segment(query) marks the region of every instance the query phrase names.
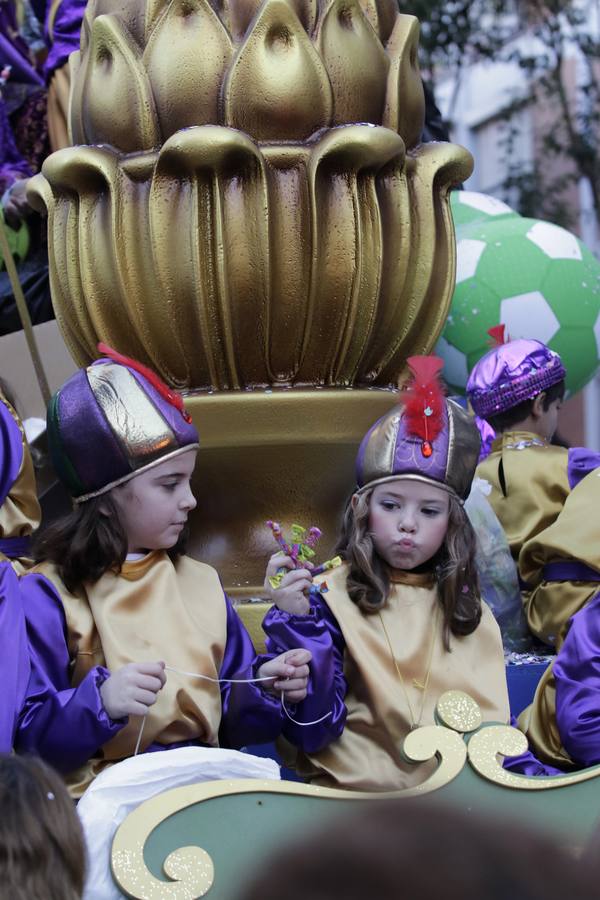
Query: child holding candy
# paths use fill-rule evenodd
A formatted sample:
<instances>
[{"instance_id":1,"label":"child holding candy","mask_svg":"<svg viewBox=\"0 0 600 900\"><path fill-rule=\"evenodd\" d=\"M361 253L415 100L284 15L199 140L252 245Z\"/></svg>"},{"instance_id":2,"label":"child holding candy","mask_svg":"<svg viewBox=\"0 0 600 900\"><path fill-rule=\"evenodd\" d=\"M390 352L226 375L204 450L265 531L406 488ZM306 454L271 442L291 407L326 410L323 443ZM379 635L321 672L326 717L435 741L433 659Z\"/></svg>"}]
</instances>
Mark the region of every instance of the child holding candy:
<instances>
[{"instance_id":1,"label":"child holding candy","mask_svg":"<svg viewBox=\"0 0 600 900\"><path fill-rule=\"evenodd\" d=\"M33 670L29 695L19 727L18 749L37 752L65 773L72 796L79 796L100 770L137 752L185 746L234 746L271 740L280 732L284 714L282 697L293 703L304 698L310 654L302 650L271 658L258 658L213 569L182 554L187 515L197 505L189 485L198 450L198 434L179 397L146 368L101 346L107 357L76 373L52 399L48 413L48 438L55 468L76 501L73 512L47 529L37 548L43 561L28 578L36 580L37 590L27 590L26 606Z\"/></svg>"},{"instance_id":2,"label":"child holding candy","mask_svg":"<svg viewBox=\"0 0 600 900\"><path fill-rule=\"evenodd\" d=\"M264 622L269 648L278 653L299 645L312 651L311 676L306 700L298 708L303 721L323 719L311 728L298 728L288 721L283 732L299 749L297 764L300 774L320 785L365 790L395 790L424 781L434 764L410 765L402 755L402 744L410 730L432 723L438 696L450 689L465 690L478 702L485 720L508 722L509 712L503 651L499 629L489 609L480 600L475 563L475 536L462 507L478 460L480 439L472 420L457 404L445 399L437 379L441 360L416 357L408 361L415 377L399 409L393 409L372 426L362 441L357 460L358 485L348 505L338 548L345 562L313 580L309 569L297 569L290 554L276 554L268 564L266 586L274 605ZM282 566L290 569L276 589L268 581Z\"/></svg>"}]
</instances>

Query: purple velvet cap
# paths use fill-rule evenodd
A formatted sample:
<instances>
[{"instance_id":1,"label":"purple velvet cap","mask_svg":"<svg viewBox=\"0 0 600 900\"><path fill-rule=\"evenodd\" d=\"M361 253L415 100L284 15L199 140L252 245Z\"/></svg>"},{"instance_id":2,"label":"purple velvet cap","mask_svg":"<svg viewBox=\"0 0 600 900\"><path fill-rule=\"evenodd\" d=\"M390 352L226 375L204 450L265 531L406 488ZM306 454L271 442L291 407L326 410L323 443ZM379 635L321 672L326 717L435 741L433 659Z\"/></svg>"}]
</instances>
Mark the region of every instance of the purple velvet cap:
<instances>
[{"instance_id":1,"label":"purple velvet cap","mask_svg":"<svg viewBox=\"0 0 600 900\"><path fill-rule=\"evenodd\" d=\"M401 406L392 410L378 420L369 430L361 442L356 462L357 483L359 490L389 480L405 479L431 482L445 488L463 500L468 496L480 451L480 435L472 417L454 401L445 398L444 403L442 430L431 443L431 454L425 456L422 439L408 432L406 420Z\"/></svg>"},{"instance_id":2,"label":"purple velvet cap","mask_svg":"<svg viewBox=\"0 0 600 900\"><path fill-rule=\"evenodd\" d=\"M471 373L467 385L467 393L474 412L482 418L487 418L503 412L537 395L565 378L566 373L559 355L538 340L516 339L493 348L476 364Z\"/></svg>"},{"instance_id":3,"label":"purple velvet cap","mask_svg":"<svg viewBox=\"0 0 600 900\"><path fill-rule=\"evenodd\" d=\"M167 458L198 446L198 433L184 409L180 397L165 385L152 372L147 375L136 369L134 360L128 365L104 357L74 374L52 398L48 411L48 437L50 450L57 473L75 499L81 502L103 493Z\"/></svg>"}]
</instances>

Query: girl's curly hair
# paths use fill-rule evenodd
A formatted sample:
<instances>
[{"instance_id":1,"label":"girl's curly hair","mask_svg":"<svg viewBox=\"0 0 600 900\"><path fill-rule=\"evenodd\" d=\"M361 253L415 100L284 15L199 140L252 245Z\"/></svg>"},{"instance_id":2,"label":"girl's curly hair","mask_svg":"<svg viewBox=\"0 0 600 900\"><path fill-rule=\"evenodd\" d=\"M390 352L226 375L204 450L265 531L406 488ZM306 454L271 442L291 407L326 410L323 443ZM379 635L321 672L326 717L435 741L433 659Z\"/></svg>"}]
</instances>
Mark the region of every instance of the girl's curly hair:
<instances>
[{"instance_id":1,"label":"girl's curly hair","mask_svg":"<svg viewBox=\"0 0 600 900\"><path fill-rule=\"evenodd\" d=\"M429 561L429 565L436 575L439 599L443 613L443 636L445 649L450 650L450 635L462 636L470 634L478 627L482 613L478 575L475 561L476 547L476 536L463 507L455 496L450 495L449 520L445 539L438 553ZM371 615L386 605L390 589L390 576L388 566L375 549L369 529L369 507L374 488L370 488L350 498L345 511L340 538L336 550L350 565L347 581L347 587L350 598L364 612Z\"/></svg>"}]
</instances>

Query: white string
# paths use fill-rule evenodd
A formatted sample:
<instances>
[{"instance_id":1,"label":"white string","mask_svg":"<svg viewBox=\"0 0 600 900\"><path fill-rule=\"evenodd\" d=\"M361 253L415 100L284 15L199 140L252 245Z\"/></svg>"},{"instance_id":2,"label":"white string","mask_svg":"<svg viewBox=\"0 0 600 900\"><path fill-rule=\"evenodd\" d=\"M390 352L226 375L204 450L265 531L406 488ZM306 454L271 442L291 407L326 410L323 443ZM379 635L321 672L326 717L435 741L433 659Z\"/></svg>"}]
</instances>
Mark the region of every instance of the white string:
<instances>
[{"instance_id":1,"label":"white string","mask_svg":"<svg viewBox=\"0 0 600 900\"><path fill-rule=\"evenodd\" d=\"M142 716L142 720L135 748L133 755L137 757L139 750L144 729L147 714Z\"/></svg>"},{"instance_id":2,"label":"white string","mask_svg":"<svg viewBox=\"0 0 600 900\"><path fill-rule=\"evenodd\" d=\"M165 670L195 678L206 680L213 683L253 683L278 680L279 676L264 676L259 678L243 679L219 679L199 673L194 673L172 667L165 664ZM333 710L318 719L310 722L301 722L293 718L287 710L284 699L285 695L283 691L281 693L281 706L287 718L295 724L302 727L306 727L318 724L333 715ZM142 716L142 721L133 755L137 757L139 750L146 720L146 715Z\"/></svg>"}]
</instances>

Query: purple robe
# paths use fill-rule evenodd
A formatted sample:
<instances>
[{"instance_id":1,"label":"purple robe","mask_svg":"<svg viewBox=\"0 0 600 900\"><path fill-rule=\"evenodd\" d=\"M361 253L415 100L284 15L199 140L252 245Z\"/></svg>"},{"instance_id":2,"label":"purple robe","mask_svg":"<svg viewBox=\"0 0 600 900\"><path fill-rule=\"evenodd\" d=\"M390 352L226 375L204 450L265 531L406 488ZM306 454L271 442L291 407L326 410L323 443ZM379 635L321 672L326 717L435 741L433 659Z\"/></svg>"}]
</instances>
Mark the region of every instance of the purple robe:
<instances>
[{"instance_id":1,"label":"purple robe","mask_svg":"<svg viewBox=\"0 0 600 900\"><path fill-rule=\"evenodd\" d=\"M9 753L12 749L17 719L25 700L30 671L25 622L23 613L22 596L26 588L26 578L20 586L18 577L9 562L0 562L0 687L2 694L0 705L0 753Z\"/></svg>"},{"instance_id":2,"label":"purple robe","mask_svg":"<svg viewBox=\"0 0 600 900\"><path fill-rule=\"evenodd\" d=\"M292 615L273 605L262 624L267 636L266 645L270 652L281 653L298 646L310 650L312 656L307 696L291 714L300 722L311 722L333 713L318 724L309 726L299 726L288 720L284 724L283 733L292 744L308 754L317 753L340 736L346 721L347 709L344 701L348 688L344 673L345 641L337 620L320 594L311 596L311 606L308 616Z\"/></svg>"},{"instance_id":3,"label":"purple robe","mask_svg":"<svg viewBox=\"0 0 600 900\"><path fill-rule=\"evenodd\" d=\"M62 67L68 60L70 53L80 49L80 35L83 18L88 0L62 0L52 23L47 21L46 25L49 50L44 66L44 71L48 84L55 70Z\"/></svg>"},{"instance_id":4,"label":"purple robe","mask_svg":"<svg viewBox=\"0 0 600 900\"><path fill-rule=\"evenodd\" d=\"M0 69L10 65L11 69L9 82L33 86L42 86L44 81L33 65L27 45L19 33L13 4L2 2L0 6Z\"/></svg>"},{"instance_id":5,"label":"purple robe","mask_svg":"<svg viewBox=\"0 0 600 900\"><path fill-rule=\"evenodd\" d=\"M61 772L69 773L97 755L99 749L127 724L127 718L112 721L104 708L99 689L110 674L106 668L96 665L75 688L71 686L71 663L67 643L66 623L62 602L54 586L41 574L26 575L29 586L24 600L31 657L32 672L27 699L19 723L16 744L17 751L37 753ZM222 745L237 748L249 743L269 742L281 733L282 711L279 698L267 693L257 684L221 684L222 716L219 737ZM227 611L227 640L220 678L253 678L257 669L266 658L256 656L251 640L228 598L224 595ZM168 749L175 746L192 745L199 742L188 741L168 746L156 743L149 746L146 752Z\"/></svg>"}]
</instances>

